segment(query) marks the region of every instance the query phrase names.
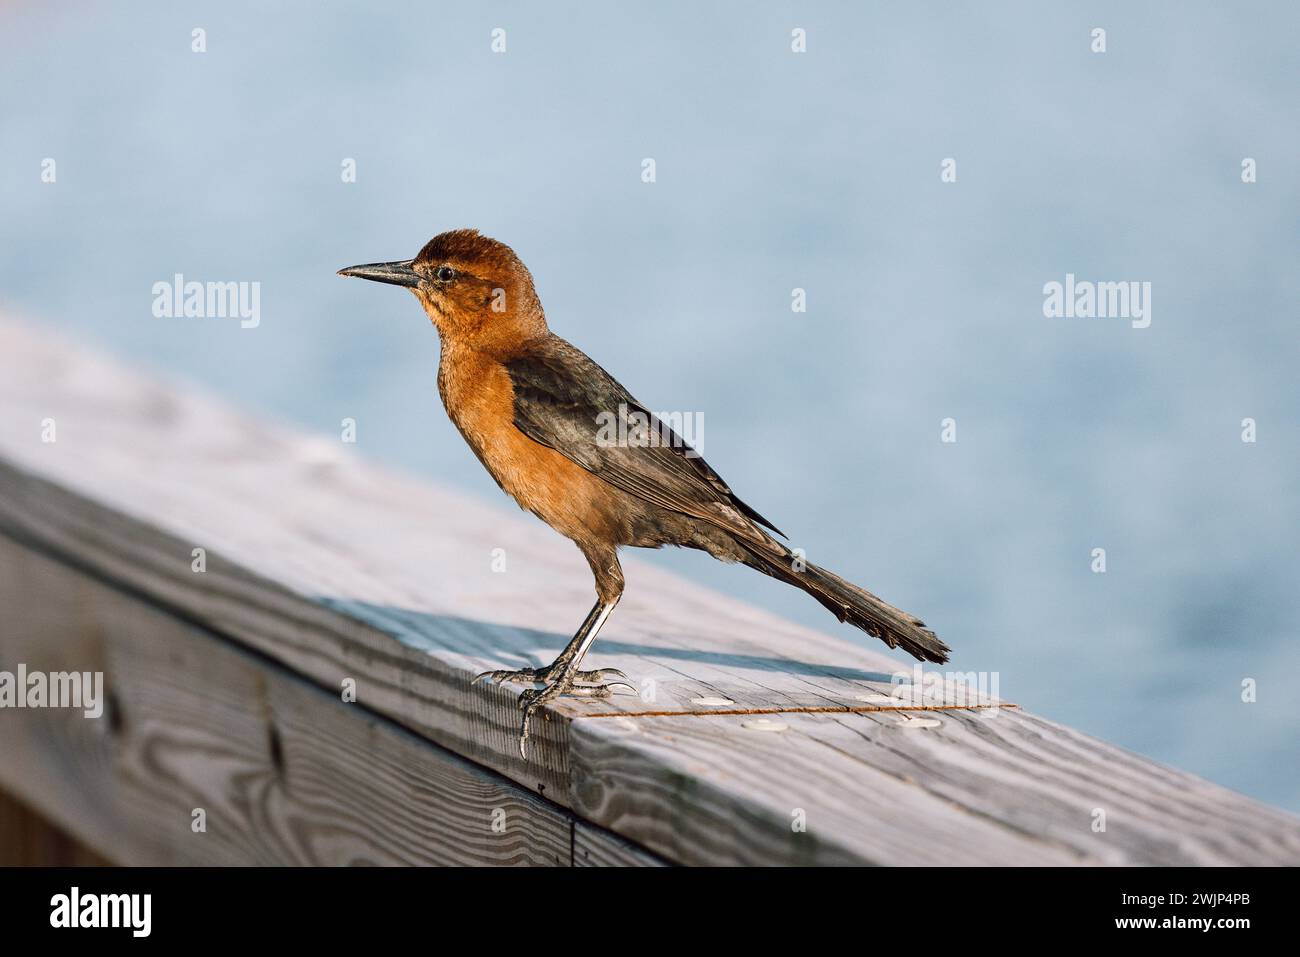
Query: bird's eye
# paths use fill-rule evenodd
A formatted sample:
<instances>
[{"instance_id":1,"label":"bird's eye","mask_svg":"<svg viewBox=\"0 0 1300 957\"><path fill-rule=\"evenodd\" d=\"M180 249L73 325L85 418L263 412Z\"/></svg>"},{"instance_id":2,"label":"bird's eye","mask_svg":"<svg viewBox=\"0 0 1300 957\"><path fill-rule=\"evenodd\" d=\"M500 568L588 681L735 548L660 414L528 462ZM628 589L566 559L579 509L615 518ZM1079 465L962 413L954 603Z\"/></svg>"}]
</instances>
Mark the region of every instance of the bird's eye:
<instances>
[{"instance_id":1,"label":"bird's eye","mask_svg":"<svg viewBox=\"0 0 1300 957\"><path fill-rule=\"evenodd\" d=\"M440 281L445 282L449 282L455 277L456 273L454 269L447 265L441 265L436 271L436 278Z\"/></svg>"}]
</instances>

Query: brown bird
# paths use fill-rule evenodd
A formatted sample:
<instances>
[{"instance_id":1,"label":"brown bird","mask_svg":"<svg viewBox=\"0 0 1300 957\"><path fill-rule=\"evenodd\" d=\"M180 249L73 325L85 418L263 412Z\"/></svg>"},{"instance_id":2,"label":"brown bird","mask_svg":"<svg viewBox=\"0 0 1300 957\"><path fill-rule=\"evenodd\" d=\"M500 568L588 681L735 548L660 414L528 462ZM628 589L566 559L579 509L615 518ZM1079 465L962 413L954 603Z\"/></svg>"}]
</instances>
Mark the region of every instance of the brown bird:
<instances>
[{"instance_id":1,"label":"brown bird","mask_svg":"<svg viewBox=\"0 0 1300 957\"><path fill-rule=\"evenodd\" d=\"M701 549L724 562L738 562L806 591L838 617L924 661L945 662L950 649L920 620L826 570L804 561L763 529L785 536L737 496L703 459L587 355L549 330L530 272L510 247L466 228L436 235L413 260L357 265L338 273L411 288L436 328L442 344L437 383L447 413L488 472L508 495L579 547L595 575L597 601L564 651L546 668L486 672L475 679L541 684L521 693L520 751L525 757L530 718L544 704L561 695L605 697L620 689L635 693L620 671L580 671L580 663L623 593L624 581L617 552L621 546L657 548L667 544Z\"/></svg>"}]
</instances>

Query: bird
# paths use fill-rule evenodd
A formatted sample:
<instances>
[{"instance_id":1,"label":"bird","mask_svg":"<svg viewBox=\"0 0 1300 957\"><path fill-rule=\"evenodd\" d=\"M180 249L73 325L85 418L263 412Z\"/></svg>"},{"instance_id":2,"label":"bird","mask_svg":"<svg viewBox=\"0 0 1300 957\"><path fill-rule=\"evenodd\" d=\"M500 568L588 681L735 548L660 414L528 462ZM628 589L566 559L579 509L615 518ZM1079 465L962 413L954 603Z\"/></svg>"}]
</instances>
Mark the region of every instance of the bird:
<instances>
[{"instance_id":1,"label":"bird","mask_svg":"<svg viewBox=\"0 0 1300 957\"><path fill-rule=\"evenodd\" d=\"M518 750L526 760L531 720L543 706L561 696L598 698L638 692L618 669L581 670L582 661L621 598L625 582L619 558L620 548L678 546L701 550L724 562L738 563L805 591L843 621L923 661L946 663L950 650L922 621L805 558L778 539L785 533L740 499L699 454L590 357L550 330L530 272L512 248L473 229L456 229L435 235L413 259L356 265L339 270L338 275L404 287L413 292L441 339L437 386L447 414L482 465L507 495L578 546L594 575L596 601L563 651L546 667L482 672L473 682L530 684L517 699L521 715Z\"/></svg>"}]
</instances>

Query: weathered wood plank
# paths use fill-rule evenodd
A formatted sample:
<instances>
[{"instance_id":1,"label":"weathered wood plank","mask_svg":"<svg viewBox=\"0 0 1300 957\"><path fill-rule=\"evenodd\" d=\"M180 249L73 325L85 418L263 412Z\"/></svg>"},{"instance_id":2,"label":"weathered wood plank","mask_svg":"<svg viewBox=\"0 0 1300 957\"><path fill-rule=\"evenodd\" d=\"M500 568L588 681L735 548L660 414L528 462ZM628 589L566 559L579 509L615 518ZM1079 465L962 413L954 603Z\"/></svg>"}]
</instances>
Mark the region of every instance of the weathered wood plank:
<instances>
[{"instance_id":1,"label":"weathered wood plank","mask_svg":"<svg viewBox=\"0 0 1300 957\"><path fill-rule=\"evenodd\" d=\"M744 717L714 716L663 717L577 722L572 728L571 757L575 773L591 783L577 793L576 811L638 838L676 862L704 865L751 865L777 861L799 864L1085 864L1084 855L1009 828L1000 821L924 791L907 778L876 767L833 738L834 717L825 715L787 714L778 719L786 731L750 730ZM890 728L888 746L906 752L924 731ZM678 815L672 809L689 804L690 815Z\"/></svg>"},{"instance_id":2,"label":"weathered wood plank","mask_svg":"<svg viewBox=\"0 0 1300 957\"><path fill-rule=\"evenodd\" d=\"M909 727L892 714L787 714L779 716L782 731L748 730L744 716L664 717L575 722L570 734L573 774L592 783L578 793L574 810L638 838L675 861L697 864L752 864L777 859L803 863L952 864L1178 864L1285 863L1300 860L1300 833L1290 815L1244 801L1230 791L1017 710L991 712L951 711L924 715L937 726ZM693 808L689 819L666 810L685 803Z\"/></svg>"},{"instance_id":3,"label":"weathered wood plank","mask_svg":"<svg viewBox=\"0 0 1300 957\"><path fill-rule=\"evenodd\" d=\"M354 678L362 704L671 860L692 862L1055 863L1298 862L1296 818L1062 729L1015 715L976 719L963 712L939 711L938 727L891 728L898 714L876 712L892 671L912 667L848 637L804 629L629 559L627 596L595 647L592 667L620 667L645 685L643 698L562 702L547 711L527 762L515 751L517 688L470 688L467 680L480 669L549 661L590 604L590 576L574 548L533 520L366 465L332 444L274 428L199 394L142 377L41 330L0 322L0 487L0 531L32 551L47 552L212 632L230 637L332 691ZM1116 808L1108 837L1090 842L1076 833L1079 806ZM1148 812L1180 787L1196 796L1178 810L1179 839L1149 821ZM746 729L757 711L790 726L779 734ZM206 549L206 572L191 571L192 549ZM1074 753L1041 767L1025 755ZM799 807L809 814L806 833L790 827ZM40 441L47 420L57 423L57 442ZM504 549L507 572L493 572L495 549ZM1214 834L1208 815L1228 823L1230 835Z\"/></svg>"},{"instance_id":4,"label":"weathered wood plank","mask_svg":"<svg viewBox=\"0 0 1300 957\"><path fill-rule=\"evenodd\" d=\"M108 854L112 861L128 864L493 864L570 865L574 859L574 816L526 791L228 643L0 537L0 607L6 611L0 670L14 671L21 660L31 671L104 670L112 704L102 718L90 720L77 710L19 710L0 712L0 782ZM583 822L583 848L621 863L654 863L654 857ZM205 815L205 831L192 830L196 808Z\"/></svg>"}]
</instances>

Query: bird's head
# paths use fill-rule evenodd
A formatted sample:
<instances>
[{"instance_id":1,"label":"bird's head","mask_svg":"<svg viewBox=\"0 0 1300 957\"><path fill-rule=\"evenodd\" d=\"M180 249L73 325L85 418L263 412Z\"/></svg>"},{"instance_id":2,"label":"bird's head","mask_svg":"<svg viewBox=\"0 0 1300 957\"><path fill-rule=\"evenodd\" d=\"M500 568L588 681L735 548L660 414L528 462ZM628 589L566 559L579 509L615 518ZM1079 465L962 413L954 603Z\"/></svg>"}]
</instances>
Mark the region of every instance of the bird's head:
<instances>
[{"instance_id":1,"label":"bird's head","mask_svg":"<svg viewBox=\"0 0 1300 957\"><path fill-rule=\"evenodd\" d=\"M544 314L529 271L510 247L468 228L441 233L429 241L412 260L359 265L342 269L337 274L408 287L415 293L444 341L492 351L509 351L517 345L547 332Z\"/></svg>"}]
</instances>

